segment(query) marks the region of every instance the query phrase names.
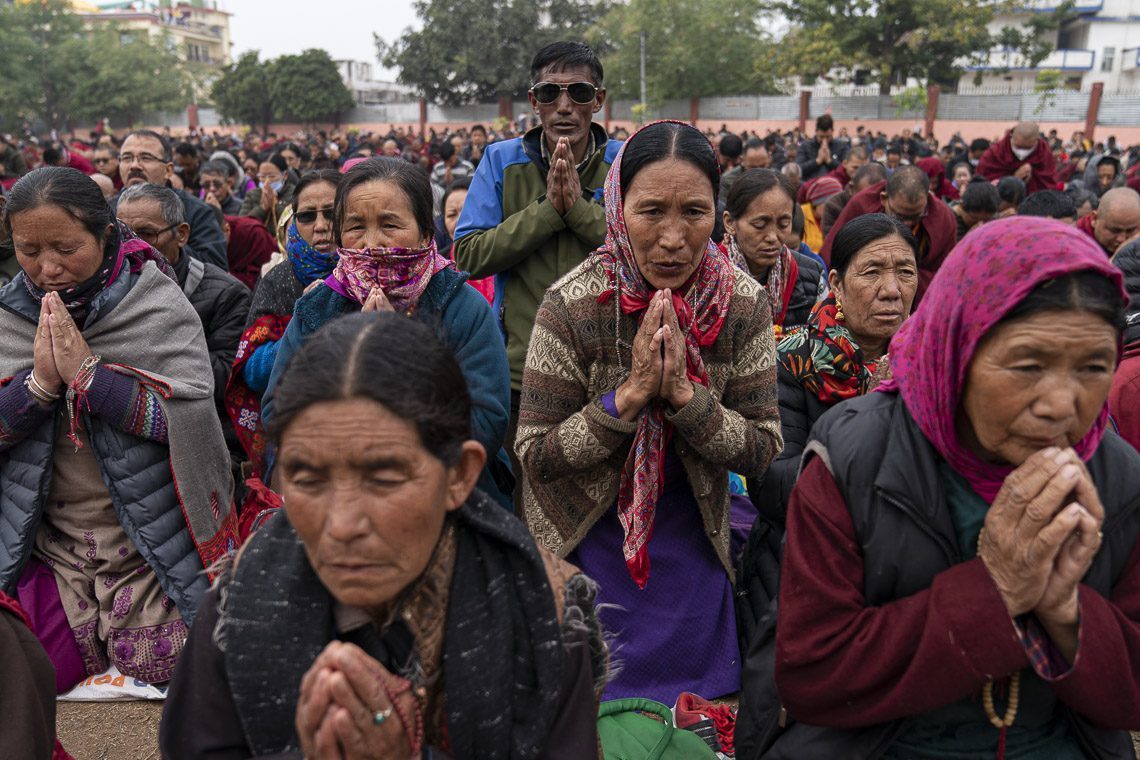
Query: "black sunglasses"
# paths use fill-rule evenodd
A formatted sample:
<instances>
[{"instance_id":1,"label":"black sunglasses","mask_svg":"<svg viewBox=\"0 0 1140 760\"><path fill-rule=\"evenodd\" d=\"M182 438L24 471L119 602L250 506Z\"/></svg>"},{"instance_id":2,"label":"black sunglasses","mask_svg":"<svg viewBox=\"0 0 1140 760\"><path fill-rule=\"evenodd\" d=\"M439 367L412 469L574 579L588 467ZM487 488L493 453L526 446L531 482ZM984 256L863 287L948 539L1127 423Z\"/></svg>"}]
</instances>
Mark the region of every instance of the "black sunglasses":
<instances>
[{"instance_id":1,"label":"black sunglasses","mask_svg":"<svg viewBox=\"0 0 1140 760\"><path fill-rule=\"evenodd\" d=\"M533 85L530 91L534 96L536 101L542 104L550 104L555 102L560 96L563 91L567 92L571 100L578 104L586 104L594 102L599 88L588 82L577 82L565 85L548 82L541 82Z\"/></svg>"},{"instance_id":2,"label":"black sunglasses","mask_svg":"<svg viewBox=\"0 0 1140 760\"><path fill-rule=\"evenodd\" d=\"M325 220L331 223L334 221L334 208L324 208L326 209L298 211L295 215L295 220L303 224L313 224L317 219L319 213Z\"/></svg>"}]
</instances>

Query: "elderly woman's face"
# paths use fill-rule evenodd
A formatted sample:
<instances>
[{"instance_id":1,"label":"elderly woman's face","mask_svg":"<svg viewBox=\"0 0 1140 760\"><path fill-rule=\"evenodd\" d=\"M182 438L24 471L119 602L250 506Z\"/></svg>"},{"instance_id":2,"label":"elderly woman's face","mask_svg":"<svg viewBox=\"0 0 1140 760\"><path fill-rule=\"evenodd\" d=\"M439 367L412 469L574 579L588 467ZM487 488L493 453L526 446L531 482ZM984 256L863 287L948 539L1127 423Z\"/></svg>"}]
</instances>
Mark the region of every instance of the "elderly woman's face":
<instances>
[{"instance_id":1,"label":"elderly woman's face","mask_svg":"<svg viewBox=\"0 0 1140 760\"><path fill-rule=\"evenodd\" d=\"M420 230L407 195L394 181L372 181L360 185L351 190L346 200L340 235L342 247L349 249L380 248L421 248L429 245L431 233Z\"/></svg>"},{"instance_id":2,"label":"elderly woman's face","mask_svg":"<svg viewBox=\"0 0 1140 760\"><path fill-rule=\"evenodd\" d=\"M715 224L715 206L711 184L704 173L687 161L670 158L645 165L634 177L624 199L624 217L634 258L643 277L655 290L680 288L688 281L702 260Z\"/></svg>"},{"instance_id":3,"label":"elderly woman's face","mask_svg":"<svg viewBox=\"0 0 1140 760\"><path fill-rule=\"evenodd\" d=\"M103 259L102 245L80 222L58 206L46 204L11 216L12 240L18 263L32 283L43 291L62 291L80 284L95 275ZM111 228L109 224L105 234L110 234Z\"/></svg>"},{"instance_id":4,"label":"elderly woman's face","mask_svg":"<svg viewBox=\"0 0 1140 760\"><path fill-rule=\"evenodd\" d=\"M460 466L450 468L424 448L415 427L370 399L353 399L317 403L299 413L283 433L279 453L285 513L304 545L308 559L323 584L339 602L372 610L389 603L426 569L441 532L445 514L463 505L474 481Z\"/></svg>"},{"instance_id":5,"label":"elderly woman's face","mask_svg":"<svg viewBox=\"0 0 1140 760\"><path fill-rule=\"evenodd\" d=\"M1105 320L1089 312L1072 310L1040 312L995 327L979 344L968 370L959 417L959 434L963 442L988 461L1018 466L1037 450L1053 446L1067 448L1079 442L1093 425L1109 394L1117 355L1117 333Z\"/></svg>"},{"instance_id":6,"label":"elderly woman's face","mask_svg":"<svg viewBox=\"0 0 1140 760\"><path fill-rule=\"evenodd\" d=\"M841 279L834 269L829 275L831 286L842 305L847 326L858 341L878 343L888 341L896 333L910 313L918 283L918 272L913 250L900 236L892 235L867 244L855 254Z\"/></svg>"}]
</instances>

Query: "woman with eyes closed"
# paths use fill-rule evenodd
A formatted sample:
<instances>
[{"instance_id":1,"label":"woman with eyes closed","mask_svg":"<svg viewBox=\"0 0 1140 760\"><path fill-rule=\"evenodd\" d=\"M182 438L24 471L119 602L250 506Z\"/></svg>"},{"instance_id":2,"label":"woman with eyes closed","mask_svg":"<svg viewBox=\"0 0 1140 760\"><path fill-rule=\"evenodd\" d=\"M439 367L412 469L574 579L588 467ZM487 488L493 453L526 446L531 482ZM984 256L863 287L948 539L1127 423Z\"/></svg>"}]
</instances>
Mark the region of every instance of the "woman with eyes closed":
<instances>
[{"instance_id":1,"label":"woman with eyes closed","mask_svg":"<svg viewBox=\"0 0 1140 760\"><path fill-rule=\"evenodd\" d=\"M232 760L253 757L373 760L578 760L597 756L597 692L606 679L607 651L593 607L594 585L583 573L538 547L522 523L473 486L487 454L472 435L470 397L456 358L428 326L394 313L355 313L327 324L302 347L280 381L277 412L266 427L277 448L284 509L255 533L205 598L168 695L159 737L162 757Z\"/></svg>"},{"instance_id":2,"label":"woman with eyes closed","mask_svg":"<svg viewBox=\"0 0 1140 760\"><path fill-rule=\"evenodd\" d=\"M297 300L332 273L337 260L333 228L334 200L343 175L333 170L306 172L298 184L292 200L292 214L287 228L286 261L270 269L257 283L226 392L226 406L242 444L253 465L251 474L260 474L264 447L260 424L261 396L267 388L280 340L292 317Z\"/></svg>"},{"instance_id":3,"label":"woman with eyes closed","mask_svg":"<svg viewBox=\"0 0 1140 760\"><path fill-rule=\"evenodd\" d=\"M53 663L59 692L114 665L123 674L151 683L168 682L201 596L210 587L206 571L236 543L229 457L213 401L214 377L201 324L164 257L115 218L94 181L74 168L44 167L24 176L14 187L3 220L22 270L0 293L0 499L0 590L19 599Z\"/></svg>"},{"instance_id":4,"label":"woman with eyes closed","mask_svg":"<svg viewBox=\"0 0 1140 760\"><path fill-rule=\"evenodd\" d=\"M490 463L478 485L502 503L510 480L500 468L504 460L499 453L507 428L509 404L509 372L503 339L488 303L435 247L431 184L421 171L403 160L380 157L357 163L343 177L335 195L333 229L338 260L331 274L299 299L279 344L263 401L262 417L266 423L272 418L274 388L293 354L321 326L341 316L362 311L394 311L429 325L455 353L471 390L472 436L484 446Z\"/></svg>"},{"instance_id":5,"label":"woman with eyes closed","mask_svg":"<svg viewBox=\"0 0 1140 760\"><path fill-rule=\"evenodd\" d=\"M782 527L787 500L799 471L800 458L813 425L828 409L844 400L867 393L877 368L886 361L888 343L910 314L918 282L914 237L905 225L884 214L871 214L851 219L836 235L827 296L814 306L805 325L784 337L777 347L778 392L784 449L750 493L763 519Z\"/></svg>"},{"instance_id":6,"label":"woman with eyes closed","mask_svg":"<svg viewBox=\"0 0 1140 760\"><path fill-rule=\"evenodd\" d=\"M710 699L735 693L740 687L740 661L733 604L729 517L729 471L751 478L762 472L781 448L775 393L774 345L768 299L756 280L734 266L710 239L715 223L719 171L714 149L706 137L689 125L662 121L634 133L612 165L604 188L608 234L604 246L548 290L538 315L526 362L516 451L523 467L526 515L532 532L546 547L577 565L600 584L601 618L615 638L619 671L606 690L606 698L647 697L672 706L686 690Z\"/></svg>"},{"instance_id":7,"label":"woman with eyes closed","mask_svg":"<svg viewBox=\"0 0 1140 760\"><path fill-rule=\"evenodd\" d=\"M795 194L791 181L778 172L768 169L753 169L742 174L734 184L726 199L724 215L725 235L723 246L735 264L753 276L764 288L769 300L774 328L778 339L788 329L806 322L820 294L823 268L816 260L788 248L785 244L794 220Z\"/></svg>"},{"instance_id":8,"label":"woman with eyes closed","mask_svg":"<svg viewBox=\"0 0 1140 760\"><path fill-rule=\"evenodd\" d=\"M738 758L827 757L944 760L990 757L1035 760L1134 758L1130 733L1140 722L1140 456L1111 429L1106 403L1119 357L1126 299L1120 275L1094 241L1064 222L1017 216L987 224L966 236L941 266L920 307L891 340L892 378L870 393L837 405L815 424L790 502L774 641L753 651L736 735Z\"/></svg>"}]
</instances>

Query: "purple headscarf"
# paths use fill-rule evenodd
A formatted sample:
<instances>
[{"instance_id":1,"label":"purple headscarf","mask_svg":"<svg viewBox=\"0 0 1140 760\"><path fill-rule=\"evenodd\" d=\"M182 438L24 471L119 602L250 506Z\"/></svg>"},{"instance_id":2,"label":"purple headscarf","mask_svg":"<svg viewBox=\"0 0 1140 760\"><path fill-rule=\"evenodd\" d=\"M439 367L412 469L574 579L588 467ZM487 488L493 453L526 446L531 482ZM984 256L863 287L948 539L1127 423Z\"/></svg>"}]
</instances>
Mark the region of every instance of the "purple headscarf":
<instances>
[{"instance_id":1,"label":"purple headscarf","mask_svg":"<svg viewBox=\"0 0 1140 760\"><path fill-rule=\"evenodd\" d=\"M981 339L1036 287L1046 281L1082 271L1098 272L1114 283L1124 297L1121 272L1112 265L1094 241L1074 227L1052 220L1033 217L1013 217L983 224L963 238L943 263L916 313L905 322L890 344L890 361L893 379L876 390L899 392L923 434L956 472L963 476L980 496L991 504L1013 467L985 462L958 439L955 421L970 364ZM1108 413L1106 405L1087 434L1073 447L1082 460L1088 460L1099 445L1107 425Z\"/></svg>"}]
</instances>

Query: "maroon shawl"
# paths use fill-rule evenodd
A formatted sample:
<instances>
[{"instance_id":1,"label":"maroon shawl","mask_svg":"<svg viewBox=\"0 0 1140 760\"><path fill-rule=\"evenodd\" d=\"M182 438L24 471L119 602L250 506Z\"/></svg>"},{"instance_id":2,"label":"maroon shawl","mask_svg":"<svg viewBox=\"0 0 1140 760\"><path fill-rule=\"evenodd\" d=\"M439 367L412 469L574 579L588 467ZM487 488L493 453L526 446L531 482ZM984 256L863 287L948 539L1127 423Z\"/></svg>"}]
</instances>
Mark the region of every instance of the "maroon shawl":
<instances>
[{"instance_id":1,"label":"maroon shawl","mask_svg":"<svg viewBox=\"0 0 1140 760\"><path fill-rule=\"evenodd\" d=\"M253 217L225 216L230 228L230 234L227 250L229 272L252 290L255 286L263 266L277 250L277 244L272 234L267 230L262 222Z\"/></svg>"},{"instance_id":2,"label":"maroon shawl","mask_svg":"<svg viewBox=\"0 0 1140 760\"><path fill-rule=\"evenodd\" d=\"M1026 183L1027 195L1045 189L1055 189L1057 184L1054 158L1046 140L1039 137L1035 151L1024 160L1018 159L1012 149L1012 130L1000 140L989 147L982 156L977 167L977 174L993 182L1007 176L1012 176L1021 165L1027 163L1032 167L1032 174Z\"/></svg>"}]
</instances>

